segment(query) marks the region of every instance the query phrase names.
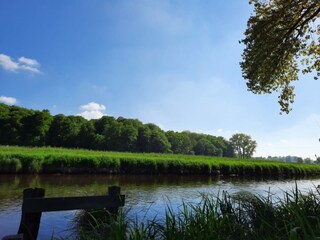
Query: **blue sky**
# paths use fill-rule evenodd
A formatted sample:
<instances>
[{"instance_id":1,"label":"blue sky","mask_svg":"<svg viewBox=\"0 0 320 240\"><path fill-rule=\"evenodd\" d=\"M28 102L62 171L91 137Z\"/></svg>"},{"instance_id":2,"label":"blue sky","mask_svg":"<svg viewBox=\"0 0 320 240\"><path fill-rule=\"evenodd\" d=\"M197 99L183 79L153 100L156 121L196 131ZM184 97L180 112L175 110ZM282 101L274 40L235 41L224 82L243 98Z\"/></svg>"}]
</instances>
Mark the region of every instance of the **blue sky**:
<instances>
[{"instance_id":1,"label":"blue sky","mask_svg":"<svg viewBox=\"0 0 320 240\"><path fill-rule=\"evenodd\" d=\"M68 115L81 114L87 118L107 115L138 119L145 123L152 122L167 130L181 131L186 130L223 136L229 138L233 133L242 132L250 135L259 143L255 156L295 155L314 158L315 154L320 155L320 134L319 83L308 76L302 76L300 81L296 83L296 100L290 115L280 115L277 100L277 94L267 95L255 95L248 91L241 74L239 64L243 47L238 41L242 39L247 20L253 8L246 1L240 0L208 1L174 0L117 0L101 1L97 0L39 1L32 0L26 1L0 1L0 102L36 109L49 109L52 114L62 113Z\"/></svg>"}]
</instances>

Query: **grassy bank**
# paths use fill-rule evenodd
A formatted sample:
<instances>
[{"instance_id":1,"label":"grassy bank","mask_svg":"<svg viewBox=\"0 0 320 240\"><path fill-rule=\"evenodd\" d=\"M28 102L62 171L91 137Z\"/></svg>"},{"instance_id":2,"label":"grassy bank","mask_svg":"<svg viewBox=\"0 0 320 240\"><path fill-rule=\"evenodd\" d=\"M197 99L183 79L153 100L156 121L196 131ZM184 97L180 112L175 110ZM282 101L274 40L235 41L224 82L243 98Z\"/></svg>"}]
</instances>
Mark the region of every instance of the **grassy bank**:
<instances>
[{"instance_id":1,"label":"grassy bank","mask_svg":"<svg viewBox=\"0 0 320 240\"><path fill-rule=\"evenodd\" d=\"M184 204L178 210L167 207L166 213L163 219L156 218L149 220L128 219L128 214L121 212L115 219L109 217L108 213L104 212L83 213L77 220L75 225L80 239L164 239L168 240L179 239L189 240L198 239L215 239L219 240L236 239L257 240L255 239L276 240L320 239L320 200L319 191L311 192L304 195L296 189L291 192L284 192L284 199L274 199L270 193L267 197L256 196L249 193L239 193L235 195L230 195L225 192L215 197L206 195L202 195L202 200L200 203Z\"/></svg>"},{"instance_id":2,"label":"grassy bank","mask_svg":"<svg viewBox=\"0 0 320 240\"><path fill-rule=\"evenodd\" d=\"M226 158L184 155L167 154L163 154L112 152L107 152L83 150L75 150L59 148L28 148L22 147L0 146L0 173L98 173L121 174L186 174L229 175L234 174L242 176L243 175L274 175L295 176L320 174L320 166L313 164L302 164L255 160L243 160L231 158Z\"/></svg>"}]
</instances>

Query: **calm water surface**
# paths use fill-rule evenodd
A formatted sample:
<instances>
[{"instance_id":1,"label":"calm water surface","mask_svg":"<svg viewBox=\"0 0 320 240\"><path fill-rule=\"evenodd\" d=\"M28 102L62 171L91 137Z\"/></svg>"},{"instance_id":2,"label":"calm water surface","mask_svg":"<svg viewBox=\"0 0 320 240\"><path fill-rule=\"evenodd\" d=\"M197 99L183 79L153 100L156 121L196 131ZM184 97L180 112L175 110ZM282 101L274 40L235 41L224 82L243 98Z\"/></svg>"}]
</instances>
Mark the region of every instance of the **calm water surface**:
<instances>
[{"instance_id":1,"label":"calm water surface","mask_svg":"<svg viewBox=\"0 0 320 240\"><path fill-rule=\"evenodd\" d=\"M77 175L2 175L0 177L0 239L5 235L16 233L20 222L21 213L22 193L23 189L30 187L38 187L45 188L47 197L60 196L79 196L102 195L106 193L109 186L116 185L121 187L122 193L126 195L126 208L131 209L129 213L133 215L137 214L141 218L151 218L156 215L159 217L163 216L167 204L170 204L175 209L181 205L182 201L189 202L195 202L199 201L199 193L208 193L217 194L219 191L226 190L230 193L242 191L247 191L266 196L268 191L280 197L283 197L283 191L289 191L293 189L296 182L300 190L304 191L308 191L316 186L320 185L320 178L310 179L249 179L233 177L229 178L217 177L183 176L145 176L139 175L129 176ZM39 235L39 239L50 239L52 235L66 237L72 233L72 223L78 211L66 211L64 212L58 212L42 213Z\"/></svg>"}]
</instances>

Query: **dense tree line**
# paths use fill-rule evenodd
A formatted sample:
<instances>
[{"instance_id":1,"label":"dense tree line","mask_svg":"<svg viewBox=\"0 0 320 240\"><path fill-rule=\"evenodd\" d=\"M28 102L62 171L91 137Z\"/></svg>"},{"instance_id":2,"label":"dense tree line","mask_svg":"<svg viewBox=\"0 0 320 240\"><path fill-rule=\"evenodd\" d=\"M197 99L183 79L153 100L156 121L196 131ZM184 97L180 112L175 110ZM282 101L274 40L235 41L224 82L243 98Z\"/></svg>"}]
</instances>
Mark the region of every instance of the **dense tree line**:
<instances>
[{"instance_id":1,"label":"dense tree line","mask_svg":"<svg viewBox=\"0 0 320 240\"><path fill-rule=\"evenodd\" d=\"M38 111L15 106L8 106L4 104L0 104L0 145L41 146L63 147L70 148L79 148L99 150L136 152L145 152L168 153L187 154L234 157L234 152L232 146L229 141L223 138L204 134L193 133L188 131L179 132L169 131L165 132L154 124L144 124L138 120L134 119L127 119L122 117L116 118L109 116L103 116L102 118L94 120L87 120L80 116L67 116L60 114L52 116L48 110Z\"/></svg>"}]
</instances>

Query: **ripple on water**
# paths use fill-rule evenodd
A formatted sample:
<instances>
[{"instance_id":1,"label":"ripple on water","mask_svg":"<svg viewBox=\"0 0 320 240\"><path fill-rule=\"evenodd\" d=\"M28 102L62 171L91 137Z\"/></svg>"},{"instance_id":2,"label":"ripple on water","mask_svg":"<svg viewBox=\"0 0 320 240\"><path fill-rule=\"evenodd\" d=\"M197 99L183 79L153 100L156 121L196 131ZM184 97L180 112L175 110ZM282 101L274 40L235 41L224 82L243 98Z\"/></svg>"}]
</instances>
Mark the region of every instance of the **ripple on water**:
<instances>
[{"instance_id":1,"label":"ripple on water","mask_svg":"<svg viewBox=\"0 0 320 240\"><path fill-rule=\"evenodd\" d=\"M283 197L283 191L292 191L297 183L299 190L306 192L320 184L320 179L302 179L298 180L286 179L255 179L212 177L188 176L141 176L132 175L128 176L82 175L0 175L0 239L5 235L16 233L20 221L22 192L24 188L33 187L41 187L46 189L46 196L78 196L99 195L106 194L108 186L115 185L121 186L123 192L126 196L126 209L131 209L130 216L138 215L138 218L152 219L156 214L159 218L164 215L165 209L168 203L173 209L177 209L183 202L200 202L199 193L207 193L216 195L222 191L227 191L233 193L241 191L245 191L266 196L269 191L280 198ZM68 237L72 232L72 222L78 211L68 211L66 212L59 212L43 213L40 226L39 235L39 239L50 239L52 235Z\"/></svg>"}]
</instances>

